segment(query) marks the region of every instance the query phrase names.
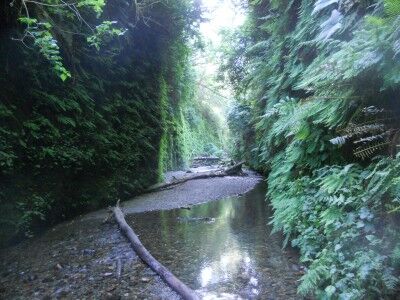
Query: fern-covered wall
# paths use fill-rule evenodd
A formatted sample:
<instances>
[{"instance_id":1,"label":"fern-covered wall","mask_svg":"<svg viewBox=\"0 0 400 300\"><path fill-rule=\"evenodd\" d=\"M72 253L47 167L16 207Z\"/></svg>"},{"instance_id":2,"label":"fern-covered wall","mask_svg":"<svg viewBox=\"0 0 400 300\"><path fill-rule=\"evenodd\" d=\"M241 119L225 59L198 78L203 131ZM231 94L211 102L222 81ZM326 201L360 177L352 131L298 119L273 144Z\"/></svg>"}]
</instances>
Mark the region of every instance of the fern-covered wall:
<instances>
[{"instance_id":1,"label":"fern-covered wall","mask_svg":"<svg viewBox=\"0 0 400 300\"><path fill-rule=\"evenodd\" d=\"M260 0L248 2L249 17L245 25L238 31L227 35L226 44L232 45L221 69L235 87L238 102L230 115L230 126L239 134L236 141L239 156L245 157L256 168L268 174L268 198L274 209L273 223L275 230L284 232L288 241L300 250L301 258L307 269L299 287L300 295L313 295L320 299L363 299L390 298L399 293L400 251L399 235L400 215L400 158L398 154L399 140L400 62L400 2L396 0L373 1L323 0Z\"/></svg>"},{"instance_id":2,"label":"fern-covered wall","mask_svg":"<svg viewBox=\"0 0 400 300\"><path fill-rule=\"evenodd\" d=\"M62 30L53 26L50 31L57 39L63 64L72 77L60 79L60 74L46 57L32 45L10 39L21 36L22 26L17 20L21 9L4 4L1 9L0 64L3 68L0 77L0 209L1 243L7 243L13 238L29 235L42 226L50 224L84 211L112 203L119 197L125 199L139 192L162 178L163 171L187 166L189 155L184 130L198 130L187 125L186 115L181 113L191 106L196 109L192 95L196 87L191 80L189 61L190 51L188 41L195 39L196 23L200 16L198 2L185 0L158 2L139 12L134 2L118 1L108 1L99 19L90 11L82 11L84 21L96 23L105 20L116 20L119 27L127 29L115 38L104 38L101 47L90 46L79 32L82 22L73 22L73 15L64 14L58 8L29 6L32 18L58 20L65 25ZM136 19L141 12L146 18Z\"/></svg>"}]
</instances>

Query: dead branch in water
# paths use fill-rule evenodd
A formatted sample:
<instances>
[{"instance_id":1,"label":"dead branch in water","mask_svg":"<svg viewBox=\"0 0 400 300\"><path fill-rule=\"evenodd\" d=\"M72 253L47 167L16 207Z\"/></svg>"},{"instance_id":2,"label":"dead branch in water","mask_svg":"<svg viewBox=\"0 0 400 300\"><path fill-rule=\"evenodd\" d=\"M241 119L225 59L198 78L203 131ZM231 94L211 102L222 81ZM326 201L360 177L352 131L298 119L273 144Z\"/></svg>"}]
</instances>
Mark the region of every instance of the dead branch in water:
<instances>
[{"instance_id":1,"label":"dead branch in water","mask_svg":"<svg viewBox=\"0 0 400 300\"><path fill-rule=\"evenodd\" d=\"M121 230L129 241L132 247L139 257L155 272L179 295L184 299L191 300L198 300L199 298L197 294L175 276L165 267L153 257L150 253L143 245L131 227L127 223L124 217L124 215L119 205L119 200L116 205L112 210L115 218Z\"/></svg>"}]
</instances>

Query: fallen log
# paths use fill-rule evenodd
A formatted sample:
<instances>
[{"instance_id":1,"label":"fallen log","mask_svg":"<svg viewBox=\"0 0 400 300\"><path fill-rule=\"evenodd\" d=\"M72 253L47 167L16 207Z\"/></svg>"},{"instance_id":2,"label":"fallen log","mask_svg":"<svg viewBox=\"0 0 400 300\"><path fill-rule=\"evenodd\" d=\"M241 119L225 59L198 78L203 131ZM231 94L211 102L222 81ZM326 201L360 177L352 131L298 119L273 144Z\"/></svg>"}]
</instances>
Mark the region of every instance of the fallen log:
<instances>
[{"instance_id":1,"label":"fallen log","mask_svg":"<svg viewBox=\"0 0 400 300\"><path fill-rule=\"evenodd\" d=\"M243 161L230 167L224 170L224 173L229 176L235 175L242 174L242 166L245 162Z\"/></svg>"},{"instance_id":2,"label":"fallen log","mask_svg":"<svg viewBox=\"0 0 400 300\"><path fill-rule=\"evenodd\" d=\"M194 173L192 173L180 179L175 180L171 182L163 183L156 184L148 188L144 193L148 193L164 189L180 184L184 183L190 180L203 179L219 177L231 176L241 174L242 170L242 166L245 162L243 161L228 168L213 171Z\"/></svg>"},{"instance_id":3,"label":"fallen log","mask_svg":"<svg viewBox=\"0 0 400 300\"><path fill-rule=\"evenodd\" d=\"M132 247L139 257L155 272L181 297L186 300L198 300L199 298L197 294L175 276L165 267L153 257L150 253L143 245L131 227L127 223L125 219L122 211L119 206L119 200L116 206L112 210L115 218L121 230L129 241Z\"/></svg>"},{"instance_id":4,"label":"fallen log","mask_svg":"<svg viewBox=\"0 0 400 300\"><path fill-rule=\"evenodd\" d=\"M210 166L211 165L219 162L220 160L221 162L221 158L217 157L197 157L193 159L192 163L192 167L206 166Z\"/></svg>"}]
</instances>

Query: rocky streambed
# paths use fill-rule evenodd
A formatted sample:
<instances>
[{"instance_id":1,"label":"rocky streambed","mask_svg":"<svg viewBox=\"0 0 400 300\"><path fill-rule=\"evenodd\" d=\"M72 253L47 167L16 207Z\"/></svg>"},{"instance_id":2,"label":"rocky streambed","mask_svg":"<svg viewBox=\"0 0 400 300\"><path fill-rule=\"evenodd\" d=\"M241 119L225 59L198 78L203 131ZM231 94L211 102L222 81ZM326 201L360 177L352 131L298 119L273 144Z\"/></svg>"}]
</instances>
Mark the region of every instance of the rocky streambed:
<instances>
[{"instance_id":1,"label":"rocky streambed","mask_svg":"<svg viewBox=\"0 0 400 300\"><path fill-rule=\"evenodd\" d=\"M123 209L127 214L127 220L139 235L143 243L156 258L206 299L295 299L297 280L302 273L295 252L281 250L281 238L275 235L270 239L270 229L267 225L269 210L264 200L265 188L260 177L250 172L245 176L192 180L168 190L143 195L124 203ZM0 299L174 299L178 298L135 254L114 223L103 224L103 219L107 214L106 210L101 210L58 225L42 235L0 251Z\"/></svg>"}]
</instances>

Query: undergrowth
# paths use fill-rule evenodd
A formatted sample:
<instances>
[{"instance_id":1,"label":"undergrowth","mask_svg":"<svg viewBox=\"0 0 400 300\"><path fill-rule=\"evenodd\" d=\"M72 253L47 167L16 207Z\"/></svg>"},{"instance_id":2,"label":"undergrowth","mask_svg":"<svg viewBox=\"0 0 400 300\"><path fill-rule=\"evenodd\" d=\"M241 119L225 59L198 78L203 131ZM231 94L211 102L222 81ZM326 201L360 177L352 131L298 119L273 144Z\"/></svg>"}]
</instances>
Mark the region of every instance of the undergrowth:
<instances>
[{"instance_id":1,"label":"undergrowth","mask_svg":"<svg viewBox=\"0 0 400 300\"><path fill-rule=\"evenodd\" d=\"M0 64L3 68L0 77L1 94L0 101L0 246L24 236L31 236L41 228L89 210L111 204L118 198L127 199L161 179L164 171L185 167L191 157L202 151L207 144L218 140L217 134L211 134L213 126L196 103L196 88L190 63L191 48L189 44L198 38L197 28L201 13L199 3L190 0L168 1L81 1L71 12L70 5L46 4L47 0L29 3L26 11L23 1L13 1L11 5L4 3L0 12ZM203 136L194 149L188 139L193 133ZM200 125L189 121L193 114L202 120Z\"/></svg>"},{"instance_id":2,"label":"undergrowth","mask_svg":"<svg viewBox=\"0 0 400 300\"><path fill-rule=\"evenodd\" d=\"M238 156L245 157L251 165L267 174L269 187L267 198L275 211L271 221L276 231L284 231L286 242L298 248L307 270L297 290L302 297L311 295L319 299L389 299L399 293L399 223L400 219L399 196L400 157L398 153L399 144L400 38L400 6L397 0L372 1L281 0L248 1L249 18L238 31L226 34L225 48L229 49L222 53L221 74L235 86L237 102L230 116L230 127L239 133L236 142Z\"/></svg>"}]
</instances>

